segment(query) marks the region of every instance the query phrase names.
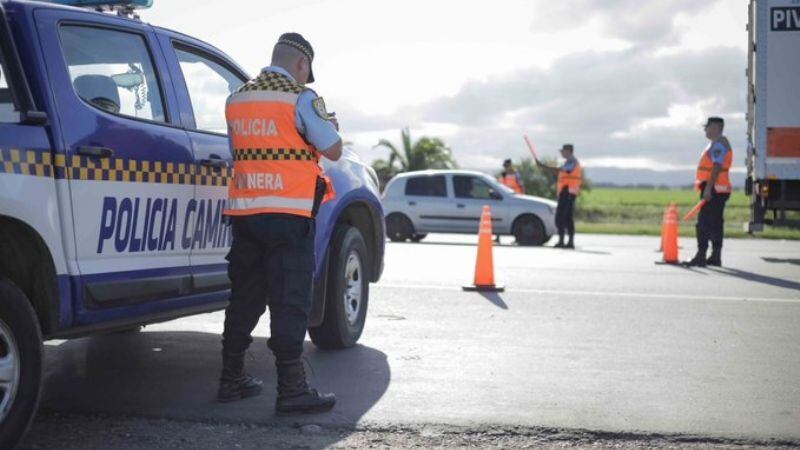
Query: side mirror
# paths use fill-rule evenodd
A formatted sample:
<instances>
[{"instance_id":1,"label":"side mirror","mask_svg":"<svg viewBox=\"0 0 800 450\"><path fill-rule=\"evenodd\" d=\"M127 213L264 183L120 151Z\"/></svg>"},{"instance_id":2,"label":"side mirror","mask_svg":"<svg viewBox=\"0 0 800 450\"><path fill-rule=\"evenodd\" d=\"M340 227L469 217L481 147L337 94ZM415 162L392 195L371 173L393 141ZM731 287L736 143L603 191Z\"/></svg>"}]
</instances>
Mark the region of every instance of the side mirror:
<instances>
[{"instance_id":1,"label":"side mirror","mask_svg":"<svg viewBox=\"0 0 800 450\"><path fill-rule=\"evenodd\" d=\"M494 200L503 200L503 196L495 191L493 190L492 190L488 193L490 194L490 198Z\"/></svg>"}]
</instances>

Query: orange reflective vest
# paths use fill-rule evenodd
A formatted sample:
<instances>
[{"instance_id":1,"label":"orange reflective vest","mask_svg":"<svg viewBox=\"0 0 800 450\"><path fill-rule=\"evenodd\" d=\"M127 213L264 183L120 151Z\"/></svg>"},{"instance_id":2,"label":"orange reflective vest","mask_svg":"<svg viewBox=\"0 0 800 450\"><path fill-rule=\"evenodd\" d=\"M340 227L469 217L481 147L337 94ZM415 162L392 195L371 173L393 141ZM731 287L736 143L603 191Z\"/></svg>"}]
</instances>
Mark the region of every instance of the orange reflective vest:
<instances>
[{"instance_id":1,"label":"orange reflective vest","mask_svg":"<svg viewBox=\"0 0 800 450\"><path fill-rule=\"evenodd\" d=\"M518 194L524 193L524 189L519 182L516 174L504 173L499 177L499 181L504 185L508 187Z\"/></svg>"},{"instance_id":2,"label":"orange reflective vest","mask_svg":"<svg viewBox=\"0 0 800 450\"><path fill-rule=\"evenodd\" d=\"M711 147L711 143L702 153L696 173L695 187L698 191L702 189L702 184L710 180L714 164L709 153ZM733 153L732 149L729 149L725 157L723 164L716 181L714 188L717 193L728 193L732 192L732 186L729 175L729 170L732 163Z\"/></svg>"},{"instance_id":3,"label":"orange reflective vest","mask_svg":"<svg viewBox=\"0 0 800 450\"><path fill-rule=\"evenodd\" d=\"M226 117L234 163L232 179L229 183L228 198L225 214L235 216L269 213L279 213L308 217L312 215L318 179L323 178L328 186L328 199L332 196L332 187L324 175L319 163L319 152L303 138L296 128L296 101L305 88L284 75L266 71L247 83L229 97L226 104Z\"/></svg>"},{"instance_id":4,"label":"orange reflective vest","mask_svg":"<svg viewBox=\"0 0 800 450\"><path fill-rule=\"evenodd\" d=\"M578 196L580 193L582 174L582 169L578 161L575 159L575 165L572 171L568 172L562 169L559 171L557 183L557 195L567 186L569 193Z\"/></svg>"}]
</instances>

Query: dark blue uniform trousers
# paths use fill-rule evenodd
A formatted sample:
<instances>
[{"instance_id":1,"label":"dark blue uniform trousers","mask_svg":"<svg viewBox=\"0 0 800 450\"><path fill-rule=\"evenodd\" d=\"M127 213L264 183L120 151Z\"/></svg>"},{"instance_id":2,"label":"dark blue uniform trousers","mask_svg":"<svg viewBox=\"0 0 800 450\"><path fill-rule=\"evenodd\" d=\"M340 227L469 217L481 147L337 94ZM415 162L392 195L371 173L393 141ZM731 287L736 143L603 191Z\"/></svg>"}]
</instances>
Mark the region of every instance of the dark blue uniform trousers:
<instances>
[{"instance_id":1,"label":"dark blue uniform trousers","mask_svg":"<svg viewBox=\"0 0 800 450\"><path fill-rule=\"evenodd\" d=\"M696 229L698 252L703 255L706 253L710 242L717 253L721 250L724 236L724 208L730 196L728 193L718 193L712 187L712 193L711 200L703 206L699 213L696 225ZM701 186L701 200L702 198L702 193L705 188L705 182Z\"/></svg>"},{"instance_id":2,"label":"dark blue uniform trousers","mask_svg":"<svg viewBox=\"0 0 800 450\"><path fill-rule=\"evenodd\" d=\"M559 242L563 242L565 231L569 237L570 243L573 239L574 233L574 221L573 217L574 213L574 204L576 199L575 195L570 193L566 187L558 194L558 199L555 217L555 221L559 236Z\"/></svg>"},{"instance_id":3,"label":"dark blue uniform trousers","mask_svg":"<svg viewBox=\"0 0 800 450\"><path fill-rule=\"evenodd\" d=\"M314 261L314 246L315 226L314 219L282 214L260 214L256 215L232 217L232 247L226 258L229 262L228 273L232 283L230 302L225 312L223 339L223 352L238 353L245 351L253 340L251 334L268 304L270 312L270 337L267 343L277 360L290 360L299 358L302 354L311 302Z\"/></svg>"}]
</instances>

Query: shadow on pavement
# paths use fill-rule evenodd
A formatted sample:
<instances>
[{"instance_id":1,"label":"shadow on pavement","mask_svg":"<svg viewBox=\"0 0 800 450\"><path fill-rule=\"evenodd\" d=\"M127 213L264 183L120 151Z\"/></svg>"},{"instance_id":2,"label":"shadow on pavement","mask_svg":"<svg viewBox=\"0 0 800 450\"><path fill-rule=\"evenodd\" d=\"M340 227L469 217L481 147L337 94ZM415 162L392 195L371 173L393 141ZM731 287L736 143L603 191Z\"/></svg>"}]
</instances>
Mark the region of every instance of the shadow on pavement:
<instances>
[{"instance_id":1,"label":"shadow on pavement","mask_svg":"<svg viewBox=\"0 0 800 450\"><path fill-rule=\"evenodd\" d=\"M722 274L736 277L755 282L766 284L773 286L800 291L800 283L794 281L768 276L732 268L723 267L721 268L708 268L713 271Z\"/></svg>"},{"instance_id":2,"label":"shadow on pavement","mask_svg":"<svg viewBox=\"0 0 800 450\"><path fill-rule=\"evenodd\" d=\"M784 263L796 265L800 265L800 259L794 258L778 258L766 257L762 257L762 260L769 263Z\"/></svg>"},{"instance_id":3,"label":"shadow on pavement","mask_svg":"<svg viewBox=\"0 0 800 450\"><path fill-rule=\"evenodd\" d=\"M107 334L64 342L57 346L45 345L45 383L41 409L47 411L129 415L159 418L282 426L313 424L346 428L353 427L381 398L389 386L391 374L386 355L378 350L361 345L346 350L322 351L306 341L305 354L309 383L324 392L334 392L337 396L337 405L332 412L313 416L278 417L274 415L276 377L273 358L266 346L264 338L256 338L249 352L246 365L249 372L264 381L265 391L259 396L237 402L222 404L215 401L220 365L220 335L195 332L146 332Z\"/></svg>"},{"instance_id":4,"label":"shadow on pavement","mask_svg":"<svg viewBox=\"0 0 800 450\"><path fill-rule=\"evenodd\" d=\"M659 265L675 267L690 272L701 275L707 276L709 274L697 268L681 263L668 263L661 261L655 261L654 264Z\"/></svg>"},{"instance_id":5,"label":"shadow on pavement","mask_svg":"<svg viewBox=\"0 0 800 450\"><path fill-rule=\"evenodd\" d=\"M480 295L486 299L499 308L506 310L510 309L499 294L495 292L479 292Z\"/></svg>"}]
</instances>

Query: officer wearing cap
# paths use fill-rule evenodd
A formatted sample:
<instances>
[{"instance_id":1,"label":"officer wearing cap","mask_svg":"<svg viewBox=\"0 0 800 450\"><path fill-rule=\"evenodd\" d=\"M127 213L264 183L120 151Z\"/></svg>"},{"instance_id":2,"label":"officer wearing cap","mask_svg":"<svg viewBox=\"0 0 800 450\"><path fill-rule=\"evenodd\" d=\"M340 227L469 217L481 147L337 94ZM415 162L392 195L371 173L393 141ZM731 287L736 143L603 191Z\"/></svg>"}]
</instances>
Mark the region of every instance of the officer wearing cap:
<instances>
[{"instance_id":1,"label":"officer wearing cap","mask_svg":"<svg viewBox=\"0 0 800 450\"><path fill-rule=\"evenodd\" d=\"M565 163L559 167L547 166L536 158L536 164L543 169L558 175L557 184L557 191L558 201L555 220L559 236L559 240L555 247L560 248L574 249L574 203L580 192L582 177L582 169L577 159L574 155L574 145L565 143L560 150L561 156L565 159ZM564 234L569 236L568 243L564 243Z\"/></svg>"},{"instance_id":2,"label":"officer wearing cap","mask_svg":"<svg viewBox=\"0 0 800 450\"><path fill-rule=\"evenodd\" d=\"M524 192L523 184L519 173L513 164L511 159L506 159L503 163L503 170L499 178L500 183L511 189L516 193L523 194Z\"/></svg>"},{"instance_id":3,"label":"officer wearing cap","mask_svg":"<svg viewBox=\"0 0 800 450\"><path fill-rule=\"evenodd\" d=\"M696 225L697 245L697 253L691 260L686 262L687 265L702 267L707 265L714 266L721 266L721 255L724 233L724 209L732 191L732 186L729 175L729 171L732 161L733 153L729 140L723 135L724 121L721 117L709 117L704 126L706 137L710 142L701 155L696 174L695 187L700 193L700 197L705 203L699 213ZM710 241L712 248L711 256L707 258L707 252Z\"/></svg>"},{"instance_id":4,"label":"officer wearing cap","mask_svg":"<svg viewBox=\"0 0 800 450\"><path fill-rule=\"evenodd\" d=\"M251 333L268 305L270 312L270 337L267 344L275 356L278 379L276 409L277 414L314 413L331 409L335 403L334 394L322 394L307 385L302 356L311 301L312 275L315 263L314 246L315 225L314 217L321 203L334 193L319 164L320 156L337 161L342 153L342 141L338 134L338 124L327 112L322 98L304 86L314 80L312 66L314 51L309 42L296 32L281 35L273 49L272 63L230 96L225 104L234 167L225 214L231 218L233 241L228 258L232 290L229 305L226 310L222 346L223 365L218 394L218 401L232 401L260 394L262 383L244 371L244 355L252 340Z\"/></svg>"}]
</instances>

